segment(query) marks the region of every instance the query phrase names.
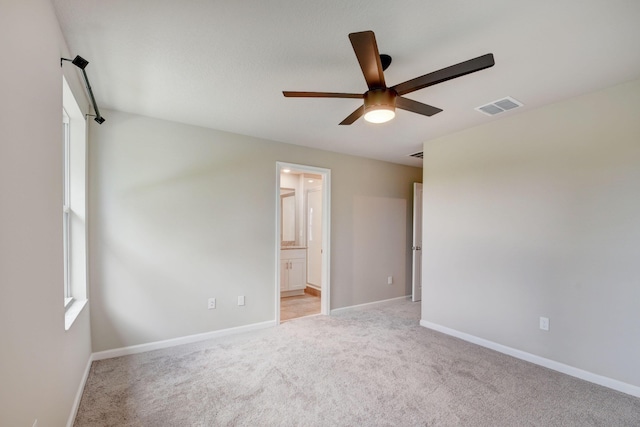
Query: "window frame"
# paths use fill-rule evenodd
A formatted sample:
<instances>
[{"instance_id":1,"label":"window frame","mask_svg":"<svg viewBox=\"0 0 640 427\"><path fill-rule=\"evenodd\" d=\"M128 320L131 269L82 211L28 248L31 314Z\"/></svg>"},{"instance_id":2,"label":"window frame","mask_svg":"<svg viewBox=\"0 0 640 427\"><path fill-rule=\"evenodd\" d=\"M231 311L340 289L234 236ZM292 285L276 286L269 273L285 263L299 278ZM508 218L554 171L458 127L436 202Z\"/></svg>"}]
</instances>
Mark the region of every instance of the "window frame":
<instances>
[{"instance_id":1,"label":"window frame","mask_svg":"<svg viewBox=\"0 0 640 427\"><path fill-rule=\"evenodd\" d=\"M71 258L70 247L71 239L70 235L71 231L70 222L71 211L70 204L70 120L66 111L63 106L62 112L63 138L63 204L62 208L63 214L63 251L64 277L63 281L64 291L64 306L66 311L70 307L73 300L70 281L70 256Z\"/></svg>"},{"instance_id":2,"label":"window frame","mask_svg":"<svg viewBox=\"0 0 640 427\"><path fill-rule=\"evenodd\" d=\"M62 183L62 232L63 266L62 291L64 299L64 326L66 332L70 329L88 302L88 256L87 225L87 152L88 148L87 119L77 100L63 73L62 78L62 132L60 136L62 144L61 160ZM82 91L82 86L78 86L77 90Z\"/></svg>"}]
</instances>

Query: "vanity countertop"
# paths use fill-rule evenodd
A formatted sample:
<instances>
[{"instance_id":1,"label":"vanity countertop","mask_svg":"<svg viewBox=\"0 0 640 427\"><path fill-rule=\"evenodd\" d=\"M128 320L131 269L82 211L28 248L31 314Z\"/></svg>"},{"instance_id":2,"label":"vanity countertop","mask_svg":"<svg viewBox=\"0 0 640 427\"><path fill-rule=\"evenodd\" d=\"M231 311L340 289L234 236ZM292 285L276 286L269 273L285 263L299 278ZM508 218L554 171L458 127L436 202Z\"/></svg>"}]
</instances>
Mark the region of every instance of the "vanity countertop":
<instances>
[{"instance_id":1,"label":"vanity countertop","mask_svg":"<svg viewBox=\"0 0 640 427\"><path fill-rule=\"evenodd\" d=\"M281 250L301 249L307 249L307 247L305 246L283 246L282 245Z\"/></svg>"}]
</instances>

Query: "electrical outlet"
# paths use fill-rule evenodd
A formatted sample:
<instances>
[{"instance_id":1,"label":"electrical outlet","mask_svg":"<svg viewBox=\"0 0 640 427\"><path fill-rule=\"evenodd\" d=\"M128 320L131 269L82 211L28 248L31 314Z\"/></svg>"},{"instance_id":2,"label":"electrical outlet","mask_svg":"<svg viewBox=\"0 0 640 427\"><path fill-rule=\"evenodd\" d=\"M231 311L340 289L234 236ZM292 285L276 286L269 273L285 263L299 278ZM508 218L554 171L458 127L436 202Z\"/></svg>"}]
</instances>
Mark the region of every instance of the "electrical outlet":
<instances>
[{"instance_id":1,"label":"electrical outlet","mask_svg":"<svg viewBox=\"0 0 640 427\"><path fill-rule=\"evenodd\" d=\"M544 317L540 317L539 321L539 325L540 329L545 331L549 331L549 318Z\"/></svg>"},{"instance_id":2,"label":"electrical outlet","mask_svg":"<svg viewBox=\"0 0 640 427\"><path fill-rule=\"evenodd\" d=\"M209 298L207 307L209 310L217 308L216 307L216 299L214 298Z\"/></svg>"},{"instance_id":3,"label":"electrical outlet","mask_svg":"<svg viewBox=\"0 0 640 427\"><path fill-rule=\"evenodd\" d=\"M244 306L245 304L245 297L243 296L238 296L238 305L240 306Z\"/></svg>"},{"instance_id":4,"label":"electrical outlet","mask_svg":"<svg viewBox=\"0 0 640 427\"><path fill-rule=\"evenodd\" d=\"M392 285L393 283L393 278L392 276L388 276L388 281L387 279L388 285Z\"/></svg>"}]
</instances>

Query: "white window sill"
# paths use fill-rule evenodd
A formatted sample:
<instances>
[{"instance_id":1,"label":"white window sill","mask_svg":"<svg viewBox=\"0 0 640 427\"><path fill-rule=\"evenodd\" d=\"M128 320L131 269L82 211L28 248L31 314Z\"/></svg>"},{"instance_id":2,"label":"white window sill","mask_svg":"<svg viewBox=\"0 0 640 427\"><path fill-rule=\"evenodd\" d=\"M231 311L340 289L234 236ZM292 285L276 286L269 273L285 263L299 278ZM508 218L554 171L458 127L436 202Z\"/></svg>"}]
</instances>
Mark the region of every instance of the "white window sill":
<instances>
[{"instance_id":1,"label":"white window sill","mask_svg":"<svg viewBox=\"0 0 640 427\"><path fill-rule=\"evenodd\" d=\"M65 316L65 331L69 330L74 322L85 306L89 300L84 300L73 300L70 306L66 309Z\"/></svg>"}]
</instances>

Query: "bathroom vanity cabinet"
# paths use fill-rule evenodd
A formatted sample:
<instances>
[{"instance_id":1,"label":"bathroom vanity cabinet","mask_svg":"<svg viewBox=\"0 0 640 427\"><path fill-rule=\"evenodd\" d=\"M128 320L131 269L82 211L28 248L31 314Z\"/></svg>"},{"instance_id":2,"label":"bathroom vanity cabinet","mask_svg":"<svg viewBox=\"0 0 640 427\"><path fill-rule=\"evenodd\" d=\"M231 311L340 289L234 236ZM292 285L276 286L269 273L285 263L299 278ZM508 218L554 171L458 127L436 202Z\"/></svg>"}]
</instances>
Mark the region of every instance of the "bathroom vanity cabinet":
<instances>
[{"instance_id":1,"label":"bathroom vanity cabinet","mask_svg":"<svg viewBox=\"0 0 640 427\"><path fill-rule=\"evenodd\" d=\"M281 292L287 295L303 294L306 286L306 248L281 249L280 264L280 286Z\"/></svg>"}]
</instances>

